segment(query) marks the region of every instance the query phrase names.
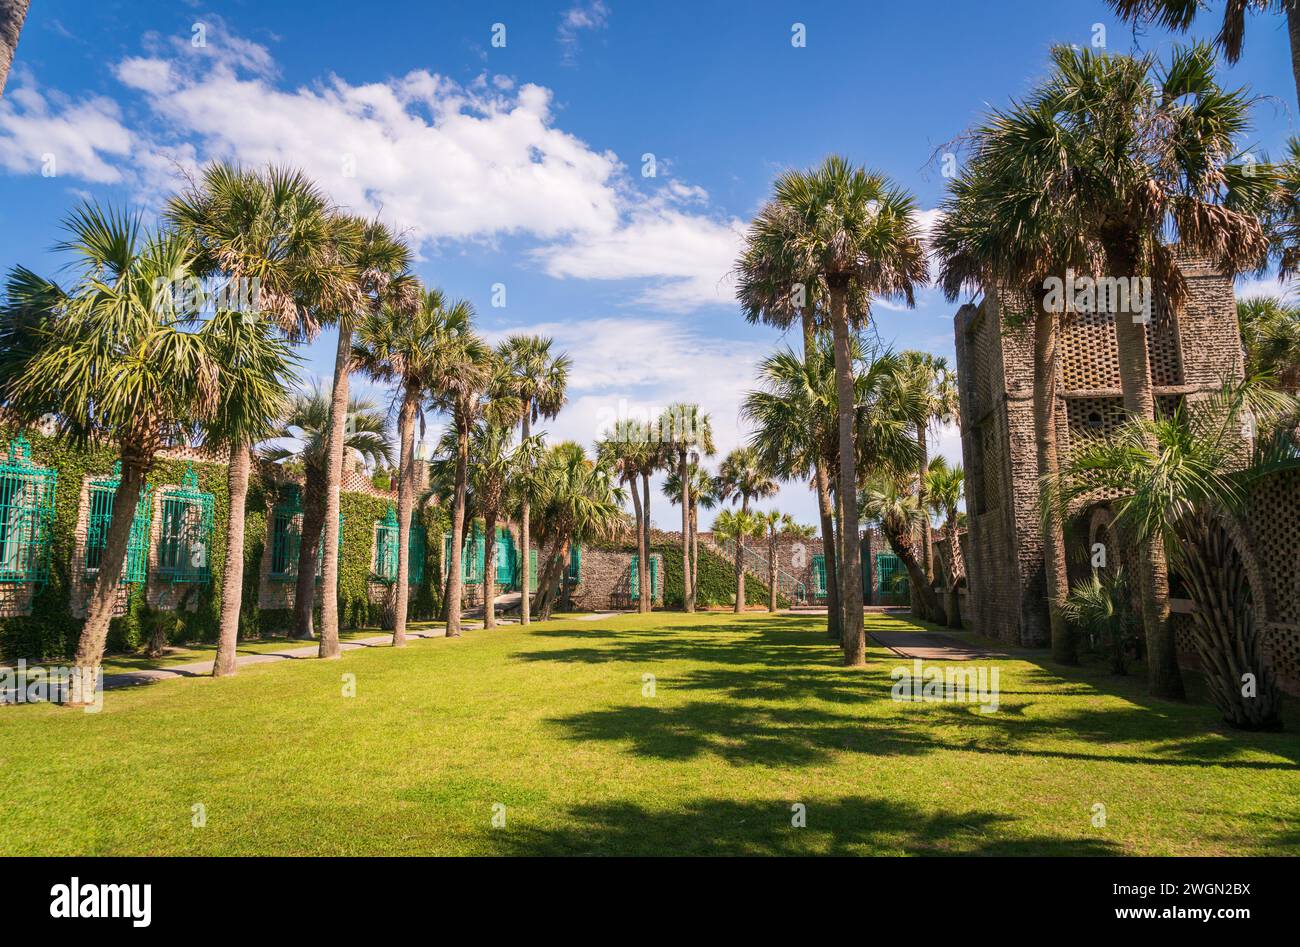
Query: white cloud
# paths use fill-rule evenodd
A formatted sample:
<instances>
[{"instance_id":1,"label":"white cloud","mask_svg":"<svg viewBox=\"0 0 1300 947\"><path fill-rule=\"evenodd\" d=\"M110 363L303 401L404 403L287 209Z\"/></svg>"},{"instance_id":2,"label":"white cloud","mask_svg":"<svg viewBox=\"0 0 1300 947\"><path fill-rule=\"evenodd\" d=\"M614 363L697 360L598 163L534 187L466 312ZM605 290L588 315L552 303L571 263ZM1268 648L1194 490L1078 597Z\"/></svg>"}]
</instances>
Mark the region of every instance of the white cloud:
<instances>
[{"instance_id":1,"label":"white cloud","mask_svg":"<svg viewBox=\"0 0 1300 947\"><path fill-rule=\"evenodd\" d=\"M11 89L0 102L0 166L12 173L70 176L98 184L116 184L125 177L115 160L129 156L135 148L135 137L122 123L120 109L112 100L97 96L74 102L58 94L44 95L25 76L23 84Z\"/></svg>"},{"instance_id":2,"label":"white cloud","mask_svg":"<svg viewBox=\"0 0 1300 947\"><path fill-rule=\"evenodd\" d=\"M564 62L573 65L580 45L580 34L584 31L596 31L604 28L607 24L610 12L603 0L590 0L577 3L563 12L557 32L557 39L562 47Z\"/></svg>"}]
</instances>

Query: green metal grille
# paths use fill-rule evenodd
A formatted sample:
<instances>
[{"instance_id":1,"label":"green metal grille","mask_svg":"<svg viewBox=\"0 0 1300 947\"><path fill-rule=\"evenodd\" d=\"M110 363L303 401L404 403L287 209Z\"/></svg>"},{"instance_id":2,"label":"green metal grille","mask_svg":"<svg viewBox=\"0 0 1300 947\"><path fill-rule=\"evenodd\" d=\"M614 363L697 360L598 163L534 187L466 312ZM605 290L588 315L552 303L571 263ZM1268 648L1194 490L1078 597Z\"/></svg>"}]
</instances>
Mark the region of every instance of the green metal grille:
<instances>
[{"instance_id":1,"label":"green metal grille","mask_svg":"<svg viewBox=\"0 0 1300 947\"><path fill-rule=\"evenodd\" d=\"M57 470L34 466L30 459L30 444L24 436L20 435L10 441L7 461L0 465L0 583L44 583L49 577L50 543L53 527Z\"/></svg>"},{"instance_id":2,"label":"green metal grille","mask_svg":"<svg viewBox=\"0 0 1300 947\"><path fill-rule=\"evenodd\" d=\"M174 584L207 584L211 581L210 550L214 521L214 495L199 488L198 475L188 463L180 487L163 492L162 515L158 561L158 572Z\"/></svg>"},{"instance_id":3,"label":"green metal grille","mask_svg":"<svg viewBox=\"0 0 1300 947\"><path fill-rule=\"evenodd\" d=\"M517 551L513 535L507 527L499 525L496 529L496 581L504 589L512 589L518 584L518 560Z\"/></svg>"},{"instance_id":4,"label":"green metal grille","mask_svg":"<svg viewBox=\"0 0 1300 947\"><path fill-rule=\"evenodd\" d=\"M881 552L876 554L876 590L879 604L906 604L910 598L907 574L900 560L892 553Z\"/></svg>"},{"instance_id":5,"label":"green metal grille","mask_svg":"<svg viewBox=\"0 0 1300 947\"><path fill-rule=\"evenodd\" d=\"M481 525L475 523L462 549L462 582L467 585L482 584L485 570L485 545ZM444 533L444 564L449 564L451 560L451 532Z\"/></svg>"},{"instance_id":6,"label":"green metal grille","mask_svg":"<svg viewBox=\"0 0 1300 947\"><path fill-rule=\"evenodd\" d=\"M571 544L567 580L571 585L580 583L581 578L581 548L579 543L575 542Z\"/></svg>"},{"instance_id":7,"label":"green metal grille","mask_svg":"<svg viewBox=\"0 0 1300 947\"><path fill-rule=\"evenodd\" d=\"M374 577L385 584L393 584L398 579L399 537L398 522L394 506L390 502L384 520L376 522Z\"/></svg>"},{"instance_id":8,"label":"green metal grille","mask_svg":"<svg viewBox=\"0 0 1300 947\"><path fill-rule=\"evenodd\" d=\"M114 464L112 476L89 483L89 515L87 525L85 564L85 576L91 580L96 578L106 548L108 533L111 526L113 502L121 479L121 465L119 461ZM140 584L146 580L148 567L148 548L152 517L151 488L146 484L142 490L132 521L129 537L127 554L119 584Z\"/></svg>"},{"instance_id":9,"label":"green metal grille","mask_svg":"<svg viewBox=\"0 0 1300 947\"><path fill-rule=\"evenodd\" d=\"M423 582L426 556L427 536L425 528L413 523L409 527L408 544L408 584L418 584Z\"/></svg>"},{"instance_id":10,"label":"green metal grille","mask_svg":"<svg viewBox=\"0 0 1300 947\"><path fill-rule=\"evenodd\" d=\"M827 588L825 558L824 555L818 554L813 556L813 564L814 596L817 598L825 598L827 595Z\"/></svg>"},{"instance_id":11,"label":"green metal grille","mask_svg":"<svg viewBox=\"0 0 1300 947\"><path fill-rule=\"evenodd\" d=\"M301 517L303 512L300 487L296 484L288 484L285 489L280 500L272 509L271 526L271 555L268 577L271 581L293 581L297 575L301 543Z\"/></svg>"},{"instance_id":12,"label":"green metal grille","mask_svg":"<svg viewBox=\"0 0 1300 947\"><path fill-rule=\"evenodd\" d=\"M629 580L629 597L634 598L640 598L640 576L639 555L633 554L631 562ZM649 561L650 565L650 596L652 600L658 597L660 593L659 585L658 560L652 557Z\"/></svg>"}]
</instances>

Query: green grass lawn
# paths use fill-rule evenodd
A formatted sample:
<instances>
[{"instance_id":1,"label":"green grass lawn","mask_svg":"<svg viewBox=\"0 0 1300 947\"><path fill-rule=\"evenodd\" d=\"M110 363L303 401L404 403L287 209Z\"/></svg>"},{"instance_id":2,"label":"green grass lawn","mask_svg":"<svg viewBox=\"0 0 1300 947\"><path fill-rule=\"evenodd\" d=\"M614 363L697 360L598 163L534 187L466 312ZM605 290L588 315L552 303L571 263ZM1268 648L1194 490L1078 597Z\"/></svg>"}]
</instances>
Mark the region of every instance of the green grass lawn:
<instances>
[{"instance_id":1,"label":"green grass lawn","mask_svg":"<svg viewBox=\"0 0 1300 947\"><path fill-rule=\"evenodd\" d=\"M1223 729L1211 707L1148 702L1137 678L1115 679L1092 667L1062 673L1031 655L991 663L1001 670L1001 710L983 715L972 705L893 702L889 669L904 663L885 648L872 647L867 670L843 670L816 617L666 614L470 631L462 640L418 640L402 651L379 647L350 651L339 661L296 660L246 667L234 678L180 680L109 692L100 714L41 705L0 708L0 852L7 854L709 854L778 853L1205 854L1300 853L1300 738L1294 733L1247 735ZM877 630L911 627L898 618L867 617ZM791 827L795 803L806 806L806 828ZM356 695L344 697L342 675L355 675ZM194 805L206 810L206 826L192 827ZM1105 805L1106 826L1092 825L1097 803ZM504 806L505 827L492 826L495 805ZM643 693L647 673L656 677L653 697Z\"/></svg>"}]
</instances>

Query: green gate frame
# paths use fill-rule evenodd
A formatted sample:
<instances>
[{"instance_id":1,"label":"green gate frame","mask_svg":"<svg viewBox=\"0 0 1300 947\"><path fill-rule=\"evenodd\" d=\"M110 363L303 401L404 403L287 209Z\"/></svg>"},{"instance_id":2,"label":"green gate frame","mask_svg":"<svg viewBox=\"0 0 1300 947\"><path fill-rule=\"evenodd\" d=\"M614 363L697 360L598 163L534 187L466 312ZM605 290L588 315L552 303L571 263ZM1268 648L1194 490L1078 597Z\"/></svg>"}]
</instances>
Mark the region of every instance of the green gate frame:
<instances>
[{"instance_id":1,"label":"green gate frame","mask_svg":"<svg viewBox=\"0 0 1300 947\"><path fill-rule=\"evenodd\" d=\"M22 434L10 440L7 462L0 464L0 584L44 584L49 578L51 543L54 522L57 470L35 466L30 460L31 444Z\"/></svg>"},{"instance_id":2,"label":"green gate frame","mask_svg":"<svg viewBox=\"0 0 1300 947\"><path fill-rule=\"evenodd\" d=\"M911 600L907 574L900 559L894 553L881 551L875 554L876 599L879 604L886 605L906 604Z\"/></svg>"}]
</instances>

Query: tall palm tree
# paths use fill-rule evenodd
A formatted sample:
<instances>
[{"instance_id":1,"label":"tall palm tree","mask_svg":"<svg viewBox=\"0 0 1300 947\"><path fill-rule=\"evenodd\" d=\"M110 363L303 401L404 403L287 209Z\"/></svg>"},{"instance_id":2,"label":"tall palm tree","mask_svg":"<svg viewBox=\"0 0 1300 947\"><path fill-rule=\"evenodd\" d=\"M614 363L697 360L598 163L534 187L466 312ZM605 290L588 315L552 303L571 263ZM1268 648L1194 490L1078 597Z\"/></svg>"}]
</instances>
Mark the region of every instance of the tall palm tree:
<instances>
[{"instance_id":1,"label":"tall palm tree","mask_svg":"<svg viewBox=\"0 0 1300 947\"><path fill-rule=\"evenodd\" d=\"M699 463L692 462L688 465L687 488L688 521L689 525L686 541L690 550L689 562L684 564L692 587L698 596L699 581L698 576L699 560L698 541L700 509L712 510L719 501L716 492L716 480ZM682 479L674 464L665 477L662 489L663 495L674 505L681 505L683 496Z\"/></svg>"},{"instance_id":2,"label":"tall palm tree","mask_svg":"<svg viewBox=\"0 0 1300 947\"><path fill-rule=\"evenodd\" d=\"M622 508L623 492L615 485L613 472L604 464L590 460L581 445L567 440L548 449L538 465L537 507L539 511L538 545L540 549L537 612L539 620L547 620L554 606L563 570L573 543L584 543L614 535L625 518Z\"/></svg>"},{"instance_id":3,"label":"tall palm tree","mask_svg":"<svg viewBox=\"0 0 1300 947\"><path fill-rule=\"evenodd\" d=\"M1178 251L1206 258L1227 276L1261 267L1267 259L1268 242L1258 215L1273 199L1276 177L1269 169L1236 165L1236 138L1248 128L1250 100L1244 90L1224 90L1215 79L1213 51L1204 44L1176 50L1165 68L1152 57L1114 56L1063 46L1052 49L1053 74L1008 116L995 112L990 125L1010 124L1009 134L989 136L998 147L978 151L981 173L999 181L1018 180L1020 193L1034 197L985 211L979 219L1015 213L1015 225L1046 236L1052 244L1076 248L1069 254L1095 260L1090 272L1120 278L1147 277L1170 311L1181 312L1189 291L1177 259ZM1184 694L1169 623L1168 582L1164 552L1154 537L1145 539L1136 567L1149 654L1150 687L1156 697L1179 698ZM1133 298L1114 313L1124 408L1133 417L1155 419L1146 325Z\"/></svg>"},{"instance_id":4,"label":"tall palm tree","mask_svg":"<svg viewBox=\"0 0 1300 947\"><path fill-rule=\"evenodd\" d=\"M1252 486L1281 470L1300 468L1300 454L1293 440L1285 436L1257 445L1252 462L1242 465L1242 433L1247 418L1266 421L1295 413L1297 401L1254 378L1229 384L1191 411L1181 407L1171 416L1159 419L1135 418L1113 435L1088 438L1071 455L1051 488L1049 499L1065 511L1102 493L1115 495L1112 528L1161 543L1183 579L1195 608L1191 620L1192 640L1201 663L1212 698L1230 725L1248 729L1280 728L1281 697L1273 670L1263 657L1263 635L1245 564L1234 539ZM1254 689L1243 686L1253 674Z\"/></svg>"},{"instance_id":5,"label":"tall palm tree","mask_svg":"<svg viewBox=\"0 0 1300 947\"><path fill-rule=\"evenodd\" d=\"M303 514L298 536L299 555L296 566L294 612L292 636L302 640L314 639L313 615L317 594L317 571L323 548L322 537L325 515L326 475L330 413L330 402L327 394L318 388L294 395L272 436L272 441L261 449L260 456L267 461L301 468L304 480L302 495ZM374 465L390 464L392 460L385 413L369 400L350 398L347 412L351 420L344 444L345 455L359 463Z\"/></svg>"},{"instance_id":6,"label":"tall palm tree","mask_svg":"<svg viewBox=\"0 0 1300 947\"><path fill-rule=\"evenodd\" d=\"M1214 41L1215 46L1222 51L1228 63L1237 64L1243 51L1246 13L1285 14L1293 76L1298 101L1300 98L1300 13L1294 0L1228 0L1224 6L1220 29ZM1207 5L1199 0L1107 0L1112 9L1123 18L1138 26L1154 23L1173 31L1186 32L1192 25L1196 17Z\"/></svg>"},{"instance_id":7,"label":"tall palm tree","mask_svg":"<svg viewBox=\"0 0 1300 947\"><path fill-rule=\"evenodd\" d=\"M344 448L348 428L349 375L353 368L353 335L357 322L367 314L377 312L385 305L413 305L419 291L418 283L409 271L410 251L404 242L380 221L340 215L333 218L333 239L337 253L348 270L351 301L332 312L339 331L331 393L331 412L326 471L327 479L322 570L320 658L340 657L338 610L338 535Z\"/></svg>"},{"instance_id":8,"label":"tall palm tree","mask_svg":"<svg viewBox=\"0 0 1300 947\"><path fill-rule=\"evenodd\" d=\"M797 317L801 322L803 358L809 359L817 346L819 333L828 328L828 318L823 306L827 297L824 284L815 270L800 271L791 251L803 222L797 214L775 201L767 201L751 222L740 257L734 268L738 297L748 322L769 324L787 330ZM827 582L827 632L830 639L839 640L841 620L839 595L832 479L820 452L815 452L807 469L817 495Z\"/></svg>"},{"instance_id":9,"label":"tall palm tree","mask_svg":"<svg viewBox=\"0 0 1300 947\"><path fill-rule=\"evenodd\" d=\"M15 55L20 35L31 0L0 0L0 96L3 93L10 68Z\"/></svg>"},{"instance_id":10,"label":"tall palm tree","mask_svg":"<svg viewBox=\"0 0 1300 947\"><path fill-rule=\"evenodd\" d=\"M449 338L466 331L469 314L462 309L448 309L443 293L439 289L420 290L413 305L385 305L359 321L352 362L374 380L397 383L398 442L398 568L394 605L394 646L404 646L409 594L409 537L415 494L415 427L424 428L423 405L433 390L445 357L444 348L451 345Z\"/></svg>"},{"instance_id":11,"label":"tall palm tree","mask_svg":"<svg viewBox=\"0 0 1300 947\"><path fill-rule=\"evenodd\" d=\"M529 461L535 460L537 438L532 437L522 445L513 444L513 428L483 420L475 424L470 439L469 452L473 462L469 471L470 485L477 499L484 520L485 564L484 587L484 628L496 627L495 604L495 579L497 572L497 526L511 483L518 477L527 475ZM514 416L512 411L509 419L513 422Z\"/></svg>"},{"instance_id":12,"label":"tall palm tree","mask_svg":"<svg viewBox=\"0 0 1300 947\"><path fill-rule=\"evenodd\" d=\"M641 482L655 466L657 453L651 439L648 425L635 419L622 419L616 423L610 433L597 444L598 461L613 471L618 481L625 485L633 503L635 521L638 563L649 562L649 536L647 528L648 504L642 499ZM648 583L639 583L638 612L647 613L652 609L651 590Z\"/></svg>"},{"instance_id":13,"label":"tall palm tree","mask_svg":"<svg viewBox=\"0 0 1300 947\"><path fill-rule=\"evenodd\" d=\"M465 537L470 439L473 426L483 415L487 407L486 398L498 369L495 353L473 330L474 308L468 300L446 301L442 317L447 327L438 346L439 358L431 374L432 403L439 410L449 416L456 443L452 506L452 541L449 562L445 563L448 579L445 609L447 613L447 637L457 637L461 634L462 552Z\"/></svg>"},{"instance_id":14,"label":"tall palm tree","mask_svg":"<svg viewBox=\"0 0 1300 947\"><path fill-rule=\"evenodd\" d=\"M816 527L798 524L790 515L776 510L771 510L755 515L759 526L759 537L767 540L768 575L769 589L769 612L776 613L778 604L777 584L778 570L778 544L780 539L797 540L805 540L813 538L816 534Z\"/></svg>"},{"instance_id":15,"label":"tall palm tree","mask_svg":"<svg viewBox=\"0 0 1300 947\"><path fill-rule=\"evenodd\" d=\"M1245 354L1247 375L1267 375L1274 379L1278 389L1293 396L1300 395L1300 309L1270 297L1257 297L1237 301L1238 322Z\"/></svg>"},{"instance_id":16,"label":"tall palm tree","mask_svg":"<svg viewBox=\"0 0 1300 947\"><path fill-rule=\"evenodd\" d=\"M657 422L658 441L675 462L681 487L684 609L687 613L694 613L696 601L696 590L692 570L691 539L692 532L691 515L691 496L692 484L689 468L690 463L702 456L712 456L715 451L710 418L696 404L676 403L666 408Z\"/></svg>"},{"instance_id":17,"label":"tall palm tree","mask_svg":"<svg viewBox=\"0 0 1300 947\"><path fill-rule=\"evenodd\" d=\"M137 217L85 204L64 222L69 237L59 245L80 263L75 284L68 291L26 269L13 269L8 278L0 325L0 403L22 423L53 414L62 438L78 446L95 441L114 443L120 453L121 475L113 500L109 530L74 661L80 675L78 683L93 690L73 696L78 704L92 701L125 560L134 512L157 453L164 444L192 438L219 410L222 370L218 359L231 353L215 344L226 326L203 321L175 290L178 283L196 277L196 255L188 239L171 232L146 233ZM269 340L254 332L245 342L258 345Z\"/></svg>"},{"instance_id":18,"label":"tall palm tree","mask_svg":"<svg viewBox=\"0 0 1300 947\"><path fill-rule=\"evenodd\" d=\"M518 399L522 443L531 437L531 425L542 419L550 419L556 416L566 400L568 375L572 362L566 354L552 354L553 339L541 336L511 335L498 345L497 354L504 367L503 376L505 395ZM531 530L531 500L526 493L521 497L520 508L521 557L520 564L521 599L521 624L528 625L532 616L529 602Z\"/></svg>"},{"instance_id":19,"label":"tall palm tree","mask_svg":"<svg viewBox=\"0 0 1300 947\"><path fill-rule=\"evenodd\" d=\"M750 501L769 497L775 494L779 488L767 469L762 465L759 452L750 446L733 449L720 463L718 474L714 481L717 495L722 502L740 500L741 513L748 514ZM738 615L743 610L745 573L744 565L745 539L754 532L741 529L736 534L735 572L739 598L734 609Z\"/></svg>"},{"instance_id":20,"label":"tall palm tree","mask_svg":"<svg viewBox=\"0 0 1300 947\"><path fill-rule=\"evenodd\" d=\"M912 586L919 586L919 597L928 615L943 615L943 611L931 586L925 582L917 546L920 522L927 515L921 507L915 489L914 479L908 476L881 471L870 476L861 497L864 516L878 523L894 555L902 562Z\"/></svg>"},{"instance_id":21,"label":"tall palm tree","mask_svg":"<svg viewBox=\"0 0 1300 947\"><path fill-rule=\"evenodd\" d=\"M964 472L961 466L949 466L944 456L937 456L929 464L924 478L926 487L923 501L928 512L938 516L942 519L944 537L947 541L949 553L949 593L946 609L948 625L954 628L962 628L958 585L965 573L964 564L958 536L958 523L964 488Z\"/></svg>"},{"instance_id":22,"label":"tall palm tree","mask_svg":"<svg viewBox=\"0 0 1300 947\"><path fill-rule=\"evenodd\" d=\"M900 353L907 371L909 383L916 387L916 400L921 411L915 422L917 443L920 450L920 465L918 471L918 502L927 509L927 472L929 468L928 433L933 424L954 417L958 409L955 377L945 358L926 352L907 350ZM921 524L921 544L923 568L928 579L933 582L934 572L932 542L930 522L927 516Z\"/></svg>"},{"instance_id":23,"label":"tall palm tree","mask_svg":"<svg viewBox=\"0 0 1300 947\"><path fill-rule=\"evenodd\" d=\"M319 329L315 318L321 304L346 299L346 274L334 255L327 199L301 171L272 167L258 174L222 162L206 166L199 180L168 201L166 220L193 242L199 253L199 267L206 278L226 281L235 299L246 298L249 317L268 320L293 343L313 339ZM234 674L236 643L242 602L245 514L252 445L267 435L280 414L280 406L263 401L261 415L251 412L254 397L265 392L262 386L237 384L224 387L222 395L235 400L226 418L244 417L251 426L226 425L230 458L228 474L229 507L218 649L213 674ZM233 331L246 332L246 327L230 324Z\"/></svg>"},{"instance_id":24,"label":"tall palm tree","mask_svg":"<svg viewBox=\"0 0 1300 947\"><path fill-rule=\"evenodd\" d=\"M806 172L789 171L777 178L774 200L797 220L787 252L794 261L792 272L816 274L826 287L833 341L838 397L839 500L841 521L839 586L844 615L841 642L846 666L865 665L861 555L857 539L858 532L856 443L851 336L855 326L868 320L872 298L900 299L913 307L916 288L928 280L928 269L914 198L883 175L856 167L840 156L830 156L820 167Z\"/></svg>"}]
</instances>

